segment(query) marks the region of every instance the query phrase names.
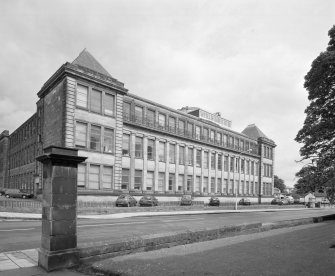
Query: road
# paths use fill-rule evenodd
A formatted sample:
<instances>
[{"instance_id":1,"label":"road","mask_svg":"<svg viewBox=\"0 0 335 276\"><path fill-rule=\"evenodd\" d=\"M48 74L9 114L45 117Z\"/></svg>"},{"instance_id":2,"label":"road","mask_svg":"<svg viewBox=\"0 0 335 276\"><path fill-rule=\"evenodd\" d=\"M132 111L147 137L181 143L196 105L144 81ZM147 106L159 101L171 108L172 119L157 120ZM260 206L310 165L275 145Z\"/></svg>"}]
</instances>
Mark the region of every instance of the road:
<instances>
[{"instance_id":1,"label":"road","mask_svg":"<svg viewBox=\"0 0 335 276\"><path fill-rule=\"evenodd\" d=\"M335 220L321 223L304 225L290 228L286 228L253 234L239 236L181 246L149 252L117 257L93 264L104 271L116 272L120 275L174 276L179 275L187 276L208 275L246 275L251 276L274 275L302 275L306 276L335 275Z\"/></svg>"},{"instance_id":2,"label":"road","mask_svg":"<svg viewBox=\"0 0 335 276\"><path fill-rule=\"evenodd\" d=\"M335 213L333 209L302 209L297 211L260 212L244 213L232 213L212 214L190 215L157 216L151 217L139 217L103 220L99 219L81 219L77 221L78 239L78 244L88 243L106 240L117 241L124 238L136 237L148 234L152 234L179 231L190 229L191 230L238 224L258 222L274 222L284 220L309 217ZM0 222L0 252L37 248L40 246L41 234L41 221L16 221L6 220Z\"/></svg>"}]
</instances>

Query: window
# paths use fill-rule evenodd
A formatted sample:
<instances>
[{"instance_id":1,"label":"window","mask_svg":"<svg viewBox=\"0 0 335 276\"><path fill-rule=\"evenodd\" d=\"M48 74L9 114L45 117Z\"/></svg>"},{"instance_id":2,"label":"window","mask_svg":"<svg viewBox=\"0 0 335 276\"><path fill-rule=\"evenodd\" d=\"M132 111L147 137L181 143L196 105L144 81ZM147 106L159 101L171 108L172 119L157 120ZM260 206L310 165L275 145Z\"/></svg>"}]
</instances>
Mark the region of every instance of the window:
<instances>
[{"instance_id":1,"label":"window","mask_svg":"<svg viewBox=\"0 0 335 276\"><path fill-rule=\"evenodd\" d=\"M154 172L149 172L148 170L147 174L146 189L147 190L153 190L154 184Z\"/></svg>"},{"instance_id":2,"label":"window","mask_svg":"<svg viewBox=\"0 0 335 276\"><path fill-rule=\"evenodd\" d=\"M229 142L228 146L232 148L233 148L234 144L234 138L231 136L229 136Z\"/></svg>"},{"instance_id":3,"label":"window","mask_svg":"<svg viewBox=\"0 0 335 276\"><path fill-rule=\"evenodd\" d=\"M91 189L99 189L99 184L100 170L100 166L98 165L90 165L89 171L89 175L88 188Z\"/></svg>"},{"instance_id":4,"label":"window","mask_svg":"<svg viewBox=\"0 0 335 276\"><path fill-rule=\"evenodd\" d=\"M129 120L130 118L131 113L130 109L131 111L131 107L130 103L124 102L123 105L123 113L125 118Z\"/></svg>"},{"instance_id":5,"label":"window","mask_svg":"<svg viewBox=\"0 0 335 276\"><path fill-rule=\"evenodd\" d=\"M158 191L164 191L165 183L165 173L163 172L159 172L158 177Z\"/></svg>"},{"instance_id":6,"label":"window","mask_svg":"<svg viewBox=\"0 0 335 276\"><path fill-rule=\"evenodd\" d=\"M235 158L235 172L240 172L239 163L239 158Z\"/></svg>"},{"instance_id":7,"label":"window","mask_svg":"<svg viewBox=\"0 0 335 276\"><path fill-rule=\"evenodd\" d=\"M134 189L137 190L141 190L142 184L142 170L135 170L134 183Z\"/></svg>"},{"instance_id":8,"label":"window","mask_svg":"<svg viewBox=\"0 0 335 276\"><path fill-rule=\"evenodd\" d=\"M246 174L248 174L249 176L250 172L250 162L248 159L246 162Z\"/></svg>"},{"instance_id":9,"label":"window","mask_svg":"<svg viewBox=\"0 0 335 276\"><path fill-rule=\"evenodd\" d=\"M213 177L211 177L211 193L215 193L215 178Z\"/></svg>"},{"instance_id":10,"label":"window","mask_svg":"<svg viewBox=\"0 0 335 276\"><path fill-rule=\"evenodd\" d=\"M130 183L129 179L130 181L130 173L129 169L122 169L122 178L121 189L125 190L129 190L128 189Z\"/></svg>"},{"instance_id":11,"label":"window","mask_svg":"<svg viewBox=\"0 0 335 276\"><path fill-rule=\"evenodd\" d=\"M255 175L254 168L254 163L252 160L251 165L251 175Z\"/></svg>"},{"instance_id":12,"label":"window","mask_svg":"<svg viewBox=\"0 0 335 276\"><path fill-rule=\"evenodd\" d=\"M234 157L231 157L230 160L230 172L234 172Z\"/></svg>"},{"instance_id":13,"label":"window","mask_svg":"<svg viewBox=\"0 0 335 276\"><path fill-rule=\"evenodd\" d=\"M209 161L209 152L204 152L204 169L208 169Z\"/></svg>"},{"instance_id":14,"label":"window","mask_svg":"<svg viewBox=\"0 0 335 276\"><path fill-rule=\"evenodd\" d=\"M184 176L183 174L179 174L178 177L178 191L183 191L184 183Z\"/></svg>"},{"instance_id":15,"label":"window","mask_svg":"<svg viewBox=\"0 0 335 276\"><path fill-rule=\"evenodd\" d=\"M218 170L220 170L221 172L222 168L222 155L220 154L218 154Z\"/></svg>"},{"instance_id":16,"label":"window","mask_svg":"<svg viewBox=\"0 0 335 276\"><path fill-rule=\"evenodd\" d=\"M228 142L227 138L228 139L227 135L224 134L223 137L223 146L226 147L227 147L227 140Z\"/></svg>"},{"instance_id":17,"label":"window","mask_svg":"<svg viewBox=\"0 0 335 276\"><path fill-rule=\"evenodd\" d=\"M155 122L155 111L148 109L147 112L147 122L149 126L153 127Z\"/></svg>"},{"instance_id":18,"label":"window","mask_svg":"<svg viewBox=\"0 0 335 276\"><path fill-rule=\"evenodd\" d=\"M169 130L173 132L175 132L176 128L176 119L173 117L169 117Z\"/></svg>"},{"instance_id":19,"label":"window","mask_svg":"<svg viewBox=\"0 0 335 276\"><path fill-rule=\"evenodd\" d=\"M210 142L213 143L214 143L215 135L215 133L212 129L210 132Z\"/></svg>"},{"instance_id":20,"label":"window","mask_svg":"<svg viewBox=\"0 0 335 276\"><path fill-rule=\"evenodd\" d=\"M259 164L257 163L255 163L255 175L258 176L259 172Z\"/></svg>"},{"instance_id":21,"label":"window","mask_svg":"<svg viewBox=\"0 0 335 276\"><path fill-rule=\"evenodd\" d=\"M86 185L86 164L78 164L77 182L77 186L80 187L85 187Z\"/></svg>"},{"instance_id":22,"label":"window","mask_svg":"<svg viewBox=\"0 0 335 276\"><path fill-rule=\"evenodd\" d=\"M76 131L75 146L81 148L86 148L87 146L87 124L78 122L76 122Z\"/></svg>"},{"instance_id":23,"label":"window","mask_svg":"<svg viewBox=\"0 0 335 276\"><path fill-rule=\"evenodd\" d=\"M239 139L237 138L233 139L235 140L234 147L235 149L239 149Z\"/></svg>"},{"instance_id":24,"label":"window","mask_svg":"<svg viewBox=\"0 0 335 276\"><path fill-rule=\"evenodd\" d=\"M81 85L78 84L77 87L77 91L76 104L78 107L87 108L88 106L88 87Z\"/></svg>"},{"instance_id":25,"label":"window","mask_svg":"<svg viewBox=\"0 0 335 276\"><path fill-rule=\"evenodd\" d=\"M163 142L159 142L159 161L161 162L165 162L165 143Z\"/></svg>"},{"instance_id":26,"label":"window","mask_svg":"<svg viewBox=\"0 0 335 276\"><path fill-rule=\"evenodd\" d=\"M158 120L159 119L158 123L160 128L165 129L166 125L166 116L163 114L159 114Z\"/></svg>"},{"instance_id":27,"label":"window","mask_svg":"<svg viewBox=\"0 0 335 276\"><path fill-rule=\"evenodd\" d=\"M217 136L216 140L217 138L217 142L220 146L222 143L222 134L221 133L217 133Z\"/></svg>"},{"instance_id":28,"label":"window","mask_svg":"<svg viewBox=\"0 0 335 276\"><path fill-rule=\"evenodd\" d=\"M201 182L201 177L200 176L196 176L196 181L194 189L194 192L200 192Z\"/></svg>"},{"instance_id":29,"label":"window","mask_svg":"<svg viewBox=\"0 0 335 276\"><path fill-rule=\"evenodd\" d=\"M245 184L244 180L241 180L241 191L240 189L241 193L241 194L245 194Z\"/></svg>"},{"instance_id":30,"label":"window","mask_svg":"<svg viewBox=\"0 0 335 276\"><path fill-rule=\"evenodd\" d=\"M249 194L250 194L250 190L249 181L246 181L246 193Z\"/></svg>"},{"instance_id":31,"label":"window","mask_svg":"<svg viewBox=\"0 0 335 276\"><path fill-rule=\"evenodd\" d=\"M96 126L92 125L91 127L90 140L90 149L97 151L100 151L101 149L101 128L100 126Z\"/></svg>"},{"instance_id":32,"label":"window","mask_svg":"<svg viewBox=\"0 0 335 276\"><path fill-rule=\"evenodd\" d=\"M241 173L243 173L244 175L245 171L245 160L241 160Z\"/></svg>"},{"instance_id":33,"label":"window","mask_svg":"<svg viewBox=\"0 0 335 276\"><path fill-rule=\"evenodd\" d=\"M198 140L200 140L201 134L201 128L198 126L196 126L195 129L195 138Z\"/></svg>"},{"instance_id":34,"label":"window","mask_svg":"<svg viewBox=\"0 0 335 276\"><path fill-rule=\"evenodd\" d=\"M173 191L173 187L175 186L175 174L173 173L169 173L169 177L168 188L169 191Z\"/></svg>"},{"instance_id":35,"label":"window","mask_svg":"<svg viewBox=\"0 0 335 276\"><path fill-rule=\"evenodd\" d=\"M228 179L224 179L223 187L222 192L225 194L227 194L228 188Z\"/></svg>"},{"instance_id":36,"label":"window","mask_svg":"<svg viewBox=\"0 0 335 276\"><path fill-rule=\"evenodd\" d=\"M169 162L171 163L175 163L176 151L176 145L174 144L169 144Z\"/></svg>"},{"instance_id":37,"label":"window","mask_svg":"<svg viewBox=\"0 0 335 276\"><path fill-rule=\"evenodd\" d=\"M208 141L209 135L209 130L206 128L204 128L203 131L203 137L205 141Z\"/></svg>"},{"instance_id":38,"label":"window","mask_svg":"<svg viewBox=\"0 0 335 276\"><path fill-rule=\"evenodd\" d=\"M135 106L135 118L136 122L138 122L142 124L143 122L143 108L139 106Z\"/></svg>"},{"instance_id":39,"label":"window","mask_svg":"<svg viewBox=\"0 0 335 276\"><path fill-rule=\"evenodd\" d=\"M129 156L130 150L130 135L128 134L123 134L122 147L122 155L125 156Z\"/></svg>"},{"instance_id":40,"label":"window","mask_svg":"<svg viewBox=\"0 0 335 276\"><path fill-rule=\"evenodd\" d=\"M113 179L113 167L109 166L103 166L102 186L103 189L112 189Z\"/></svg>"},{"instance_id":41,"label":"window","mask_svg":"<svg viewBox=\"0 0 335 276\"><path fill-rule=\"evenodd\" d=\"M151 139L148 139L147 150L147 159L150 160L154 160L154 149L155 141Z\"/></svg>"},{"instance_id":42,"label":"window","mask_svg":"<svg viewBox=\"0 0 335 276\"><path fill-rule=\"evenodd\" d=\"M196 150L196 166L201 167L201 150Z\"/></svg>"},{"instance_id":43,"label":"window","mask_svg":"<svg viewBox=\"0 0 335 276\"><path fill-rule=\"evenodd\" d=\"M104 99L104 114L111 116L114 116L115 106L115 96L110 94L106 93Z\"/></svg>"},{"instance_id":44,"label":"window","mask_svg":"<svg viewBox=\"0 0 335 276\"><path fill-rule=\"evenodd\" d=\"M184 165L185 163L185 147L183 146L179 146L179 164Z\"/></svg>"},{"instance_id":45,"label":"window","mask_svg":"<svg viewBox=\"0 0 335 276\"><path fill-rule=\"evenodd\" d=\"M135 142L135 158L143 158L143 138L141 137L136 137Z\"/></svg>"},{"instance_id":46,"label":"window","mask_svg":"<svg viewBox=\"0 0 335 276\"><path fill-rule=\"evenodd\" d=\"M185 134L185 122L181 120L180 119L178 123L179 125L179 133L183 135Z\"/></svg>"},{"instance_id":47,"label":"window","mask_svg":"<svg viewBox=\"0 0 335 276\"><path fill-rule=\"evenodd\" d=\"M216 166L215 161L215 154L213 151L211 154L211 169L214 170L215 170Z\"/></svg>"},{"instance_id":48,"label":"window","mask_svg":"<svg viewBox=\"0 0 335 276\"><path fill-rule=\"evenodd\" d=\"M188 175L187 178L187 188L186 186L187 191L191 191L191 189L193 185L192 186L193 182L193 176L192 175Z\"/></svg>"},{"instance_id":49,"label":"window","mask_svg":"<svg viewBox=\"0 0 335 276\"><path fill-rule=\"evenodd\" d=\"M94 89L92 89L90 96L90 110L93 112L101 113L102 105L102 92Z\"/></svg>"},{"instance_id":50,"label":"window","mask_svg":"<svg viewBox=\"0 0 335 276\"><path fill-rule=\"evenodd\" d=\"M114 151L114 130L112 129L105 128L104 131L104 139L103 150L104 152L113 153Z\"/></svg>"},{"instance_id":51,"label":"window","mask_svg":"<svg viewBox=\"0 0 335 276\"><path fill-rule=\"evenodd\" d=\"M204 177L203 180L203 192L206 193L207 193L208 189L208 177Z\"/></svg>"},{"instance_id":52,"label":"window","mask_svg":"<svg viewBox=\"0 0 335 276\"><path fill-rule=\"evenodd\" d=\"M188 148L188 165L193 166L193 162L194 164L193 159L193 148Z\"/></svg>"},{"instance_id":53,"label":"window","mask_svg":"<svg viewBox=\"0 0 335 276\"><path fill-rule=\"evenodd\" d=\"M191 137L192 135L193 137L193 124L192 124L188 122L187 125L187 135Z\"/></svg>"},{"instance_id":54,"label":"window","mask_svg":"<svg viewBox=\"0 0 335 276\"><path fill-rule=\"evenodd\" d=\"M227 172L228 172L228 156L224 156L224 171Z\"/></svg>"}]
</instances>

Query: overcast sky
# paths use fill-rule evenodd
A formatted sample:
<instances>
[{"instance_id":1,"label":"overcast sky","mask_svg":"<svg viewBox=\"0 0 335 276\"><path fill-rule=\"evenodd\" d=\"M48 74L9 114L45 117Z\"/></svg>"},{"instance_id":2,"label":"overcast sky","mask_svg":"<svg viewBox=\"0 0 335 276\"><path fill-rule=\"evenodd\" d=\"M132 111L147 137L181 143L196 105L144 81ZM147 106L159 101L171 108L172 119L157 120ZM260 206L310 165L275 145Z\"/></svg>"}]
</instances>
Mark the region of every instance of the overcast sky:
<instances>
[{"instance_id":1,"label":"overcast sky","mask_svg":"<svg viewBox=\"0 0 335 276\"><path fill-rule=\"evenodd\" d=\"M335 22L335 0L290 0L268 1L247 0L243 1L230 0L192 1L175 0L129 1L70 1L30 1L0 0L0 131L7 129L12 132L35 112L38 91L47 79L65 62L72 62L85 47L105 68L112 76L124 83L129 92L176 109L185 106L198 106L210 112L221 112L222 116L232 121L234 130L241 131L249 124L255 123L267 136L276 142L275 174L284 180L286 185L293 186L295 174L301 166L295 162L299 157L299 146L294 139L305 118L304 111L308 104L307 93L303 88L304 78L312 62L327 46L329 39L327 33Z\"/></svg>"}]
</instances>

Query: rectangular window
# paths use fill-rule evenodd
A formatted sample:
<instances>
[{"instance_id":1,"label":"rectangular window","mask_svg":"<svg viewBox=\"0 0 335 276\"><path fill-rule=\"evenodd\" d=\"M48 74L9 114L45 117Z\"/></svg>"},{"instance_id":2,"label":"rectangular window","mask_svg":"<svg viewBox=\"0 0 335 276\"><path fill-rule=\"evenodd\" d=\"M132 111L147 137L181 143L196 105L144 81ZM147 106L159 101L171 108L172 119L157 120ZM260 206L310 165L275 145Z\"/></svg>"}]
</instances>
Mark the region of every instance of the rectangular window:
<instances>
[{"instance_id":1,"label":"rectangular window","mask_svg":"<svg viewBox=\"0 0 335 276\"><path fill-rule=\"evenodd\" d=\"M159 142L159 161L161 162L165 162L165 142Z\"/></svg>"},{"instance_id":2,"label":"rectangular window","mask_svg":"<svg viewBox=\"0 0 335 276\"><path fill-rule=\"evenodd\" d=\"M130 150L130 135L128 134L123 134L122 147L122 155L125 156L129 156Z\"/></svg>"},{"instance_id":3,"label":"rectangular window","mask_svg":"<svg viewBox=\"0 0 335 276\"><path fill-rule=\"evenodd\" d=\"M169 144L169 162L171 163L175 163L176 159L176 145L174 144Z\"/></svg>"},{"instance_id":4,"label":"rectangular window","mask_svg":"<svg viewBox=\"0 0 335 276\"><path fill-rule=\"evenodd\" d=\"M85 187L86 185L86 164L78 164L77 182L77 186L80 187Z\"/></svg>"},{"instance_id":5,"label":"rectangular window","mask_svg":"<svg viewBox=\"0 0 335 276\"><path fill-rule=\"evenodd\" d=\"M125 119L128 120L130 119L131 113L131 107L130 103L124 102L123 105L123 114Z\"/></svg>"},{"instance_id":6,"label":"rectangular window","mask_svg":"<svg viewBox=\"0 0 335 276\"><path fill-rule=\"evenodd\" d=\"M250 172L250 162L248 159L246 162L246 174L248 174L249 176Z\"/></svg>"},{"instance_id":7,"label":"rectangular window","mask_svg":"<svg viewBox=\"0 0 335 276\"><path fill-rule=\"evenodd\" d=\"M201 150L196 150L196 165L197 167L201 167Z\"/></svg>"},{"instance_id":8,"label":"rectangular window","mask_svg":"<svg viewBox=\"0 0 335 276\"><path fill-rule=\"evenodd\" d=\"M255 192L253 193L258 194L259 192L259 186L258 182L255 182Z\"/></svg>"},{"instance_id":9,"label":"rectangular window","mask_svg":"<svg viewBox=\"0 0 335 276\"><path fill-rule=\"evenodd\" d=\"M213 143L214 143L215 139L215 133L212 129L210 132L210 142Z\"/></svg>"},{"instance_id":10,"label":"rectangular window","mask_svg":"<svg viewBox=\"0 0 335 276\"><path fill-rule=\"evenodd\" d=\"M234 172L234 161L235 161L233 156L232 158L231 156L230 161L230 172Z\"/></svg>"},{"instance_id":11,"label":"rectangular window","mask_svg":"<svg viewBox=\"0 0 335 276\"><path fill-rule=\"evenodd\" d=\"M105 189L112 189L113 179L113 167L109 166L103 166L102 184L102 188Z\"/></svg>"},{"instance_id":12,"label":"rectangular window","mask_svg":"<svg viewBox=\"0 0 335 276\"><path fill-rule=\"evenodd\" d=\"M176 119L173 117L169 117L169 129L171 132L175 132L176 128Z\"/></svg>"},{"instance_id":13,"label":"rectangular window","mask_svg":"<svg viewBox=\"0 0 335 276\"><path fill-rule=\"evenodd\" d=\"M246 181L246 193L249 194L250 194L250 190L249 181Z\"/></svg>"},{"instance_id":14,"label":"rectangular window","mask_svg":"<svg viewBox=\"0 0 335 276\"><path fill-rule=\"evenodd\" d=\"M206 128L204 128L203 131L203 139L206 141L208 141L209 135L209 130Z\"/></svg>"},{"instance_id":15,"label":"rectangular window","mask_svg":"<svg viewBox=\"0 0 335 276\"><path fill-rule=\"evenodd\" d=\"M174 190L175 182L175 174L173 173L169 173L169 177L168 188L169 191L173 191Z\"/></svg>"},{"instance_id":16,"label":"rectangular window","mask_svg":"<svg viewBox=\"0 0 335 276\"><path fill-rule=\"evenodd\" d=\"M244 180L241 180L241 191L240 189L241 193L241 194L245 194L245 184Z\"/></svg>"},{"instance_id":17,"label":"rectangular window","mask_svg":"<svg viewBox=\"0 0 335 276\"><path fill-rule=\"evenodd\" d=\"M218 154L218 170L222 171L222 155L220 154Z\"/></svg>"},{"instance_id":18,"label":"rectangular window","mask_svg":"<svg viewBox=\"0 0 335 276\"><path fill-rule=\"evenodd\" d=\"M91 90L90 99L90 109L92 112L101 113L102 109L102 92L94 89Z\"/></svg>"},{"instance_id":19,"label":"rectangular window","mask_svg":"<svg viewBox=\"0 0 335 276\"><path fill-rule=\"evenodd\" d=\"M148 109L147 112L147 122L148 126L149 126L153 127L155 124L155 111Z\"/></svg>"},{"instance_id":20,"label":"rectangular window","mask_svg":"<svg viewBox=\"0 0 335 276\"><path fill-rule=\"evenodd\" d=\"M87 124L78 122L76 122L76 131L75 146L81 148L86 148L87 146Z\"/></svg>"},{"instance_id":21,"label":"rectangular window","mask_svg":"<svg viewBox=\"0 0 335 276\"><path fill-rule=\"evenodd\" d=\"M203 192L206 193L208 192L208 186L209 182L208 181L208 177L204 177L203 180Z\"/></svg>"},{"instance_id":22,"label":"rectangular window","mask_svg":"<svg viewBox=\"0 0 335 276\"><path fill-rule=\"evenodd\" d=\"M198 126L196 126L195 129L195 138L198 140L200 140L201 134L201 128Z\"/></svg>"},{"instance_id":23,"label":"rectangular window","mask_svg":"<svg viewBox=\"0 0 335 276\"><path fill-rule=\"evenodd\" d=\"M135 118L136 122L140 123L141 125L143 122L143 108L139 106L135 106Z\"/></svg>"},{"instance_id":24,"label":"rectangular window","mask_svg":"<svg viewBox=\"0 0 335 276\"><path fill-rule=\"evenodd\" d=\"M115 106L115 96L110 94L106 93L104 99L104 114L111 116L114 116Z\"/></svg>"},{"instance_id":25,"label":"rectangular window","mask_svg":"<svg viewBox=\"0 0 335 276\"><path fill-rule=\"evenodd\" d=\"M215 193L215 178L213 177L211 177L211 193Z\"/></svg>"},{"instance_id":26,"label":"rectangular window","mask_svg":"<svg viewBox=\"0 0 335 276\"><path fill-rule=\"evenodd\" d=\"M223 190L222 190L224 194L227 194L228 190L228 179L224 179L223 188Z\"/></svg>"},{"instance_id":27,"label":"rectangular window","mask_svg":"<svg viewBox=\"0 0 335 276\"><path fill-rule=\"evenodd\" d=\"M179 146L179 163L180 165L184 165L185 163L185 147L183 146Z\"/></svg>"},{"instance_id":28,"label":"rectangular window","mask_svg":"<svg viewBox=\"0 0 335 276\"><path fill-rule=\"evenodd\" d=\"M83 108L88 108L88 87L81 85L77 84L77 90L76 105Z\"/></svg>"},{"instance_id":29,"label":"rectangular window","mask_svg":"<svg viewBox=\"0 0 335 276\"><path fill-rule=\"evenodd\" d=\"M154 152L155 141L151 139L146 140L148 141L147 148L147 159L150 160L154 160L154 154L155 150Z\"/></svg>"},{"instance_id":30,"label":"rectangular window","mask_svg":"<svg viewBox=\"0 0 335 276\"><path fill-rule=\"evenodd\" d=\"M187 191L191 191L193 184L193 176L192 175L188 175L187 178L187 185L186 189Z\"/></svg>"},{"instance_id":31,"label":"rectangular window","mask_svg":"<svg viewBox=\"0 0 335 276\"><path fill-rule=\"evenodd\" d=\"M216 137L217 141L216 139L217 144L222 145L222 134L221 133L217 133L217 139Z\"/></svg>"},{"instance_id":32,"label":"rectangular window","mask_svg":"<svg viewBox=\"0 0 335 276\"><path fill-rule=\"evenodd\" d=\"M178 191L183 191L184 183L184 176L183 174L179 174L178 177Z\"/></svg>"},{"instance_id":33,"label":"rectangular window","mask_svg":"<svg viewBox=\"0 0 335 276\"><path fill-rule=\"evenodd\" d=\"M166 125L166 116L163 114L159 114L158 121L159 126L161 129L165 129Z\"/></svg>"},{"instance_id":34,"label":"rectangular window","mask_svg":"<svg viewBox=\"0 0 335 276\"><path fill-rule=\"evenodd\" d=\"M224 171L227 172L228 172L228 156L224 156Z\"/></svg>"},{"instance_id":35,"label":"rectangular window","mask_svg":"<svg viewBox=\"0 0 335 276\"><path fill-rule=\"evenodd\" d=\"M194 189L194 192L200 192L201 182L201 177L200 176L196 176L196 181Z\"/></svg>"},{"instance_id":36,"label":"rectangular window","mask_svg":"<svg viewBox=\"0 0 335 276\"><path fill-rule=\"evenodd\" d=\"M104 152L113 153L114 151L114 130L112 129L105 128L104 131L104 141L103 148Z\"/></svg>"},{"instance_id":37,"label":"rectangular window","mask_svg":"<svg viewBox=\"0 0 335 276\"><path fill-rule=\"evenodd\" d=\"M89 171L89 175L88 188L91 189L99 189L99 184L100 170L100 166L98 165L90 165Z\"/></svg>"},{"instance_id":38,"label":"rectangular window","mask_svg":"<svg viewBox=\"0 0 335 276\"><path fill-rule=\"evenodd\" d=\"M251 161L251 175L255 175L254 168L254 163L255 162Z\"/></svg>"},{"instance_id":39,"label":"rectangular window","mask_svg":"<svg viewBox=\"0 0 335 276\"><path fill-rule=\"evenodd\" d=\"M204 152L204 164L203 165L204 169L208 169L209 161L209 152Z\"/></svg>"},{"instance_id":40,"label":"rectangular window","mask_svg":"<svg viewBox=\"0 0 335 276\"><path fill-rule=\"evenodd\" d=\"M245 172L245 160L241 160L241 173L244 174Z\"/></svg>"},{"instance_id":41,"label":"rectangular window","mask_svg":"<svg viewBox=\"0 0 335 276\"><path fill-rule=\"evenodd\" d=\"M150 191L153 190L154 186L154 172L149 172L148 170L147 175L146 186L146 190Z\"/></svg>"},{"instance_id":42,"label":"rectangular window","mask_svg":"<svg viewBox=\"0 0 335 276\"><path fill-rule=\"evenodd\" d=\"M235 141L234 146L234 148L238 150L239 148L239 140L240 139L236 138L233 140Z\"/></svg>"},{"instance_id":43,"label":"rectangular window","mask_svg":"<svg viewBox=\"0 0 335 276\"><path fill-rule=\"evenodd\" d=\"M193 157L193 148L188 148L188 164L189 166L193 166L194 162Z\"/></svg>"},{"instance_id":44,"label":"rectangular window","mask_svg":"<svg viewBox=\"0 0 335 276\"><path fill-rule=\"evenodd\" d=\"M258 176L259 174L259 164L257 163L255 163L255 175Z\"/></svg>"},{"instance_id":45,"label":"rectangular window","mask_svg":"<svg viewBox=\"0 0 335 276\"><path fill-rule=\"evenodd\" d=\"M143 138L141 137L136 137L135 140L135 158L143 158Z\"/></svg>"},{"instance_id":46,"label":"rectangular window","mask_svg":"<svg viewBox=\"0 0 335 276\"><path fill-rule=\"evenodd\" d=\"M185 122L181 120L178 121L179 134L180 134L184 135L185 133Z\"/></svg>"},{"instance_id":47,"label":"rectangular window","mask_svg":"<svg viewBox=\"0 0 335 276\"><path fill-rule=\"evenodd\" d=\"M235 147L234 146L234 137L230 136L229 137L229 142L228 146L231 148Z\"/></svg>"},{"instance_id":48,"label":"rectangular window","mask_svg":"<svg viewBox=\"0 0 335 276\"><path fill-rule=\"evenodd\" d=\"M224 134L223 137L223 146L226 147L227 147L228 138L227 135Z\"/></svg>"},{"instance_id":49,"label":"rectangular window","mask_svg":"<svg viewBox=\"0 0 335 276\"><path fill-rule=\"evenodd\" d=\"M97 151L100 151L101 149L101 128L100 126L96 126L92 125L91 127L90 140L90 149Z\"/></svg>"},{"instance_id":50,"label":"rectangular window","mask_svg":"<svg viewBox=\"0 0 335 276\"><path fill-rule=\"evenodd\" d=\"M239 158L235 158L235 172L240 172L239 162Z\"/></svg>"},{"instance_id":51,"label":"rectangular window","mask_svg":"<svg viewBox=\"0 0 335 276\"><path fill-rule=\"evenodd\" d=\"M165 173L163 172L159 172L158 177L158 191L164 191L165 189L164 190L165 184Z\"/></svg>"},{"instance_id":52,"label":"rectangular window","mask_svg":"<svg viewBox=\"0 0 335 276\"><path fill-rule=\"evenodd\" d=\"M215 170L216 166L215 161L215 153L211 152L211 169L214 170Z\"/></svg>"},{"instance_id":53,"label":"rectangular window","mask_svg":"<svg viewBox=\"0 0 335 276\"><path fill-rule=\"evenodd\" d=\"M190 137L194 136L193 135L193 124L192 124L188 122L187 125L187 135Z\"/></svg>"},{"instance_id":54,"label":"rectangular window","mask_svg":"<svg viewBox=\"0 0 335 276\"><path fill-rule=\"evenodd\" d=\"M134 189L137 190L141 190L142 186L142 170L135 170L134 181Z\"/></svg>"},{"instance_id":55,"label":"rectangular window","mask_svg":"<svg viewBox=\"0 0 335 276\"><path fill-rule=\"evenodd\" d=\"M130 173L129 169L122 169L122 178L121 189L125 190L129 190L128 189L130 183L129 179L130 181Z\"/></svg>"}]
</instances>

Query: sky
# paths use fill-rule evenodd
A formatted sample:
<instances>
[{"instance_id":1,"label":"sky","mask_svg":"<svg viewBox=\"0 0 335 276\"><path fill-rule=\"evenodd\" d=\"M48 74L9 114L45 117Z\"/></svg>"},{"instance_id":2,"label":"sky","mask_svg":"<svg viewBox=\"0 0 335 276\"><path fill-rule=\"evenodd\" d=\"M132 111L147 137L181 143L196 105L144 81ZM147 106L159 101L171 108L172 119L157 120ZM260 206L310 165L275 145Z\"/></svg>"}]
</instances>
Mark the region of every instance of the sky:
<instances>
[{"instance_id":1,"label":"sky","mask_svg":"<svg viewBox=\"0 0 335 276\"><path fill-rule=\"evenodd\" d=\"M286 185L292 187L296 181L295 174L301 167L299 152L300 145L293 140L305 120L304 110L308 105L307 92L304 88L304 77L310 69L312 61L326 48L329 41L328 31L335 23L335 1L331 0L212 0L208 1L186 0L105 0L68 0L64 1L36 0L0 0L0 133L7 128L11 133L36 111L37 93L50 76L65 62L72 62L85 47L113 77L124 83L129 92L175 109L185 106L196 106L211 112L221 112L223 117L232 121L232 129L241 132L248 124L256 124L277 146L275 150L275 174L285 181Z\"/></svg>"}]
</instances>

